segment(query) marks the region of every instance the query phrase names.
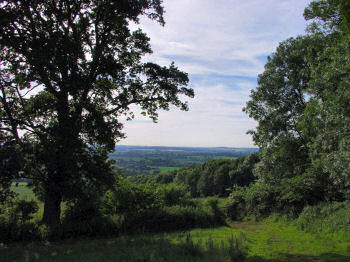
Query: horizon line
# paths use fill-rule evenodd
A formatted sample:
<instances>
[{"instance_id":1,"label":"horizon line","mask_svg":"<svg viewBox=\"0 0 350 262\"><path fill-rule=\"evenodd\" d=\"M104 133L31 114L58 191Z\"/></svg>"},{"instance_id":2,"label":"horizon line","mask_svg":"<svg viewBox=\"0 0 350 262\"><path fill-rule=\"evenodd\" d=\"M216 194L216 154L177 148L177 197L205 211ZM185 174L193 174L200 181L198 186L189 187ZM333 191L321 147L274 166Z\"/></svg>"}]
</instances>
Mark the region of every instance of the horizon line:
<instances>
[{"instance_id":1,"label":"horizon line","mask_svg":"<svg viewBox=\"0 0 350 262\"><path fill-rule=\"evenodd\" d=\"M130 145L120 144L116 144L115 147L122 146L139 147L165 147L182 148L243 148L258 149L258 147L243 147L225 146L174 146L156 145Z\"/></svg>"}]
</instances>

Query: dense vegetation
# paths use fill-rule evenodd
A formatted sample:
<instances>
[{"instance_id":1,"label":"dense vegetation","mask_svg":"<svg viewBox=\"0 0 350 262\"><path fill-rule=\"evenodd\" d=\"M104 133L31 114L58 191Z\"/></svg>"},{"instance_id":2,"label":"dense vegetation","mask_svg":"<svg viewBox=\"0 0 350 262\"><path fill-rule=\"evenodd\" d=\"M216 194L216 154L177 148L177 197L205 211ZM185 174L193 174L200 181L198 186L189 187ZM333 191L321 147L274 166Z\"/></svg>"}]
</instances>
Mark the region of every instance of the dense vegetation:
<instances>
[{"instance_id":1,"label":"dense vegetation","mask_svg":"<svg viewBox=\"0 0 350 262\"><path fill-rule=\"evenodd\" d=\"M232 218L241 218L247 216L262 217L275 212L298 216L306 206L312 206L323 202L332 203L349 201L350 191L349 161L350 157L349 138L350 97L349 78L350 8L349 1L331 0L313 1L305 11L305 19L314 21L309 25L307 35L291 38L281 43L274 54L268 58L264 73L259 76L257 89L251 92L251 99L244 110L258 122L258 127L250 132L259 148L260 160L253 171L257 178L256 183L248 187L237 187L230 195L231 203L229 209Z\"/></svg>"},{"instance_id":2,"label":"dense vegetation","mask_svg":"<svg viewBox=\"0 0 350 262\"><path fill-rule=\"evenodd\" d=\"M153 182L162 184L175 183L181 185L185 185L190 194L191 197L202 197L213 196L226 197L234 186L246 186L255 180L255 178L252 171L254 166L259 160L258 153L254 153L247 156L231 160L227 159L216 159L210 160L202 164L190 166L167 173L156 175L145 175L129 177L129 180L138 183L149 183Z\"/></svg>"},{"instance_id":3,"label":"dense vegetation","mask_svg":"<svg viewBox=\"0 0 350 262\"><path fill-rule=\"evenodd\" d=\"M63 213L60 226L53 228L41 223L43 205L30 197L30 192L27 192L27 199L10 199L0 206L0 243L9 243L14 241L55 240L86 236L92 237L97 236L117 236L121 234L156 232L179 230L184 230L192 228L198 228L214 227L225 223L224 212L219 206L219 201L216 197L199 200L191 199L185 186L172 183L163 185L154 183L141 185L133 183L118 175L112 188L105 192L103 197L98 198L94 195L87 197L78 205L67 201L63 207Z\"/></svg>"}]
</instances>

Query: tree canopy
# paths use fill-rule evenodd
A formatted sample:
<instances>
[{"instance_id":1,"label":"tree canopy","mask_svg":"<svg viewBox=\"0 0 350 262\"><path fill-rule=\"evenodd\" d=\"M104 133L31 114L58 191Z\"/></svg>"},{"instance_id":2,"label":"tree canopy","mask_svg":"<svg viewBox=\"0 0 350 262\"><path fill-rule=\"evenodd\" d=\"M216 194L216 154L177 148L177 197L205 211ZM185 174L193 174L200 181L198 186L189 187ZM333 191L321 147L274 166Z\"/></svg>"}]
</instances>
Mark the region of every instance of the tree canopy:
<instances>
[{"instance_id":1,"label":"tree canopy","mask_svg":"<svg viewBox=\"0 0 350 262\"><path fill-rule=\"evenodd\" d=\"M335 0L312 1L305 10L304 17L312 22L308 26L306 35L288 39L280 44L274 54L269 58L265 66L265 70L258 78L258 88L251 93L251 99L247 104L245 111L258 122L257 128L250 131L255 142L260 147L260 160L255 169L255 174L259 177L257 185L251 188L247 195L253 195L264 192L269 200L269 207L291 207L300 212L303 206L320 201L341 201L348 200L350 195L350 182L349 161L350 157L349 136L350 98L349 94L350 45L349 16L350 10L349 1Z\"/></svg>"},{"instance_id":2,"label":"tree canopy","mask_svg":"<svg viewBox=\"0 0 350 262\"><path fill-rule=\"evenodd\" d=\"M129 28L131 23L138 23L141 16L145 16L164 25L162 0L86 1L29 1L0 1L0 22L1 74L0 83L1 151L11 147L11 151L20 150L23 163L10 174L1 172L2 179L9 181L13 177L18 175L18 170L26 171L24 175L32 178L36 191L44 201L44 222L50 225L58 225L60 216L60 204L62 200L74 201L82 195L108 185L113 178L111 166L107 159L107 152L114 150L115 142L124 137L121 118L133 119L134 115L130 105L138 105L144 114L157 121L157 109L169 110L170 104L187 111L187 103L182 101L182 96L194 97L193 89L187 88L188 76L173 64L167 67L148 62L143 62L142 57L152 52L147 35L139 29L133 31ZM6 169L6 161L12 161L11 154L3 162L1 168Z\"/></svg>"}]
</instances>

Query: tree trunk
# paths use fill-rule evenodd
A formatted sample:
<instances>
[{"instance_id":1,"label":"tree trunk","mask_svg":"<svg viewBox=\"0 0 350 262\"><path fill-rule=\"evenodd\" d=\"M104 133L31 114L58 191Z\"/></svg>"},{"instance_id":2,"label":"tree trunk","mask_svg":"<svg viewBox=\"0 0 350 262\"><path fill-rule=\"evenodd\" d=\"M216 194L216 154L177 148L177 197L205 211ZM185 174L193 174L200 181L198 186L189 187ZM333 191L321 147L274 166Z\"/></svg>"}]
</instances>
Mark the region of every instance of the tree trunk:
<instances>
[{"instance_id":1,"label":"tree trunk","mask_svg":"<svg viewBox=\"0 0 350 262\"><path fill-rule=\"evenodd\" d=\"M61 196L56 193L48 191L45 192L44 207L44 211L43 218L42 222L50 227L56 227L60 225L61 204L62 198L61 200Z\"/></svg>"}]
</instances>

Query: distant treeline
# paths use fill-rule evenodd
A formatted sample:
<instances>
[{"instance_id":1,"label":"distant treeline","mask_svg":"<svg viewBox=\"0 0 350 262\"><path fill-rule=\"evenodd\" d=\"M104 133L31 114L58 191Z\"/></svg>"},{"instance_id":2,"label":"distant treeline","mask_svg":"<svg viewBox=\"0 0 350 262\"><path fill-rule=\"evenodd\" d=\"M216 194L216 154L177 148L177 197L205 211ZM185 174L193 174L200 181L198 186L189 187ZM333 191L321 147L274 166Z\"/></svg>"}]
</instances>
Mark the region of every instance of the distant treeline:
<instances>
[{"instance_id":1,"label":"distant treeline","mask_svg":"<svg viewBox=\"0 0 350 262\"><path fill-rule=\"evenodd\" d=\"M259 160L258 153L251 153L253 154L232 160L228 159L213 159L199 165L194 165L164 174L154 175L144 175L129 177L130 180L136 183L140 183L144 184L153 182L163 184L173 183L186 185L190 193L191 197L204 197L217 195L221 197L228 196L234 186L247 186L255 180L252 169Z\"/></svg>"}]
</instances>

